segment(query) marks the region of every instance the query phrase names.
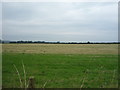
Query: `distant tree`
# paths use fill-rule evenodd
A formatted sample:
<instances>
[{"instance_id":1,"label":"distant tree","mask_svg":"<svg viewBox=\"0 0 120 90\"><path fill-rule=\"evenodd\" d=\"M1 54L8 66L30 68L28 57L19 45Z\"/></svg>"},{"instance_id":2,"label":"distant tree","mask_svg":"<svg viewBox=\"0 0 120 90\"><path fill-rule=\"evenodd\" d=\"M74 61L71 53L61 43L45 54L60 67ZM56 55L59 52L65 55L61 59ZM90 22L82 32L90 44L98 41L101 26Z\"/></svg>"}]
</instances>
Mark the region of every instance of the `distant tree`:
<instances>
[{"instance_id":1,"label":"distant tree","mask_svg":"<svg viewBox=\"0 0 120 90\"><path fill-rule=\"evenodd\" d=\"M87 43L90 44L89 40Z\"/></svg>"},{"instance_id":2,"label":"distant tree","mask_svg":"<svg viewBox=\"0 0 120 90\"><path fill-rule=\"evenodd\" d=\"M60 43L60 41L57 41L57 43Z\"/></svg>"}]
</instances>

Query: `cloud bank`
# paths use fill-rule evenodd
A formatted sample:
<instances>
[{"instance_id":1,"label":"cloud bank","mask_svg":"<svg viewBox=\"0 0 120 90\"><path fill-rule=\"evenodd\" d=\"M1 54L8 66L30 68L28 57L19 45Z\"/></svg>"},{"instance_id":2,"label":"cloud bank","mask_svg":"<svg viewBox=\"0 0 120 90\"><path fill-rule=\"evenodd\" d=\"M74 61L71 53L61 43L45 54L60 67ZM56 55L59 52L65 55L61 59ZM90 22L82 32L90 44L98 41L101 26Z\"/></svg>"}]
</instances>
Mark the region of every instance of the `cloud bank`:
<instances>
[{"instance_id":1,"label":"cloud bank","mask_svg":"<svg viewBox=\"0 0 120 90\"><path fill-rule=\"evenodd\" d=\"M26 2L28 3L20 3L16 2L12 3L3 3L3 39L6 40L36 40L55 41L104 41L117 41L118 39L118 28L117 24L118 16L118 7L116 2L67 2L65 3L61 2L57 3L53 2L43 2L35 3L37 2L32 3Z\"/></svg>"}]
</instances>

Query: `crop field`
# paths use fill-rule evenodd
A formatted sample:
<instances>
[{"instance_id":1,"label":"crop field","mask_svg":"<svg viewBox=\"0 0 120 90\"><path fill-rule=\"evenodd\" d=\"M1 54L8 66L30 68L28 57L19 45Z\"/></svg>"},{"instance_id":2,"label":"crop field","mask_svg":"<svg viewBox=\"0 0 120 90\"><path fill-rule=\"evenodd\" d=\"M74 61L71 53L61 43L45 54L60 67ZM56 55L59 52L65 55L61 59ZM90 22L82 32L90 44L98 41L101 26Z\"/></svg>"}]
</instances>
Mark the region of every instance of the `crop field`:
<instances>
[{"instance_id":1,"label":"crop field","mask_svg":"<svg viewBox=\"0 0 120 90\"><path fill-rule=\"evenodd\" d=\"M19 72L22 79L22 87L24 87L25 81L24 75L23 64L24 64L26 75L27 80L26 81L28 85L28 80L30 76L34 76L35 80L35 87L38 88L117 88L118 86L118 45L116 44L2 44L2 87L5 88L20 88L20 84L18 75L14 66L18 69Z\"/></svg>"}]
</instances>

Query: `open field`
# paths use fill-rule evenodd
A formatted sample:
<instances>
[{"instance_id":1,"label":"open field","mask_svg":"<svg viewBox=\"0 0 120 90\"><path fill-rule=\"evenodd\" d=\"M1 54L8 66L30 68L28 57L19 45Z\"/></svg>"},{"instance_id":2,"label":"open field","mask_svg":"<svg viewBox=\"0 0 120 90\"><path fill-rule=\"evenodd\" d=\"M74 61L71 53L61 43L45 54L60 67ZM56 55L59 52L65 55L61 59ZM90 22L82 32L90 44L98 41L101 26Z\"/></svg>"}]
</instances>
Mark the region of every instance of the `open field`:
<instances>
[{"instance_id":1,"label":"open field","mask_svg":"<svg viewBox=\"0 0 120 90\"><path fill-rule=\"evenodd\" d=\"M3 60L3 68L2 66L3 74L3 87L8 88L13 87L11 88L20 87L20 85L18 77L15 69L13 65L14 63L18 69L19 70L22 77L22 80L24 83L22 66L22 62L23 60L25 66L27 78L27 81L30 76L35 76L35 87L39 88L44 86L46 88L103 88L101 87L108 88L113 88L118 87L118 76L117 78L118 72L117 73L118 67L118 54L117 56L118 50L118 45L116 44L3 44L3 56L2 54Z\"/></svg>"},{"instance_id":2,"label":"open field","mask_svg":"<svg viewBox=\"0 0 120 90\"><path fill-rule=\"evenodd\" d=\"M2 46L3 50L3 54L4 52L7 53L31 53L46 54L112 54L116 55L118 52L118 45L116 44L3 44Z\"/></svg>"}]
</instances>

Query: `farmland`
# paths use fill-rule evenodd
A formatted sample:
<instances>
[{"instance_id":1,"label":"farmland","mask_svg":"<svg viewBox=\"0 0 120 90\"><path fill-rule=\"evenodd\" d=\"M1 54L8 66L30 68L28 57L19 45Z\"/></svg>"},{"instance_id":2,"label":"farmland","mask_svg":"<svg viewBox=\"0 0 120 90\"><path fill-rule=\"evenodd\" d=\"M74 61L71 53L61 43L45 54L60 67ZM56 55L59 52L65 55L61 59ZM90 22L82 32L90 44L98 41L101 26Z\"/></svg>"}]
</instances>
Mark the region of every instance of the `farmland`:
<instances>
[{"instance_id":1,"label":"farmland","mask_svg":"<svg viewBox=\"0 0 120 90\"><path fill-rule=\"evenodd\" d=\"M26 73L27 79L27 81L30 76L34 76L35 78L35 87L38 88L44 87L47 88L114 88L118 87L118 75L117 77L118 71L117 73L118 67L118 45L116 44L4 44L2 45L2 49L3 55L2 53L3 63L2 61L3 68L2 66L3 77L2 86L5 88L13 88L20 87L20 83L15 69L13 65L16 65L22 77L22 81L24 84L23 72L22 65L22 61L24 62Z\"/></svg>"}]
</instances>

